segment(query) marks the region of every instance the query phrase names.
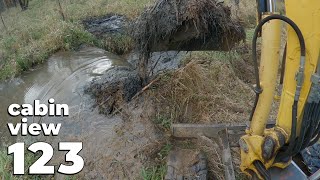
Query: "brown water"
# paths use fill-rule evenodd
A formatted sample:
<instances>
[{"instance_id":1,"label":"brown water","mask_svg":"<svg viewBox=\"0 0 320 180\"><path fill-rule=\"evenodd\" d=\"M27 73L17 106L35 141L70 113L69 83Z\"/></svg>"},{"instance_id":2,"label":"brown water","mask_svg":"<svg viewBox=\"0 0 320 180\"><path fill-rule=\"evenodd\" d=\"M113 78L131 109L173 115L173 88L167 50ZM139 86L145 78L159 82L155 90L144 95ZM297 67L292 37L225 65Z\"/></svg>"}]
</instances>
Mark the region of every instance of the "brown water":
<instances>
[{"instance_id":1,"label":"brown water","mask_svg":"<svg viewBox=\"0 0 320 180\"><path fill-rule=\"evenodd\" d=\"M38 66L30 72L25 73L20 77L5 83L0 84L0 123L1 127L0 131L1 143L7 143L15 140L7 134L9 132L5 125L9 122L15 122L20 121L21 117L15 118L10 117L7 112L7 107L13 103L22 104L26 103L33 104L33 100L39 100L43 103L47 104L47 100L51 98L55 99L56 103L64 103L68 104L71 110L71 115L77 109L78 109L85 105L91 105L89 99L85 100L83 93L83 86L93 78L101 75L114 66L128 66L128 63L124 60L112 54L96 48L87 48L77 52L60 52L51 57L46 63ZM36 121L36 119L29 118L28 121Z\"/></svg>"},{"instance_id":2,"label":"brown water","mask_svg":"<svg viewBox=\"0 0 320 180\"><path fill-rule=\"evenodd\" d=\"M40 102L46 104L50 98L54 98L56 103L68 104L70 111L70 117L48 117L38 118L28 117L28 123L34 122L49 123L62 123L61 129L59 135L55 137L50 136L46 137L37 137L39 140L51 143L53 147L57 147L58 142L83 142L83 149L81 153L85 161L85 166L83 171L78 175L83 179L132 179L138 177L144 160L142 151L147 147L156 143L159 136L155 133L153 125L145 120L149 116L150 106L146 103L140 107L136 106L130 110L131 115L129 120L125 120L120 116L108 117L101 115L93 108L94 100L88 95L84 93L84 86L94 78L98 78L103 74L108 73L108 69L117 66L130 66L127 61L117 56L100 49L94 48L86 48L76 52L60 52L51 57L47 62L24 74L20 77L8 82L0 84L0 134L2 146L9 145L16 141L20 141L30 143L37 140L35 138L25 137L13 137L9 136L9 131L6 125L9 122L17 122L21 121L21 117L15 118L10 117L7 113L7 107L13 103L21 104L28 103L32 104L35 99L40 100ZM57 165L64 162L64 154L60 152L56 152L50 164ZM56 178L61 179L61 175L56 175Z\"/></svg>"}]
</instances>

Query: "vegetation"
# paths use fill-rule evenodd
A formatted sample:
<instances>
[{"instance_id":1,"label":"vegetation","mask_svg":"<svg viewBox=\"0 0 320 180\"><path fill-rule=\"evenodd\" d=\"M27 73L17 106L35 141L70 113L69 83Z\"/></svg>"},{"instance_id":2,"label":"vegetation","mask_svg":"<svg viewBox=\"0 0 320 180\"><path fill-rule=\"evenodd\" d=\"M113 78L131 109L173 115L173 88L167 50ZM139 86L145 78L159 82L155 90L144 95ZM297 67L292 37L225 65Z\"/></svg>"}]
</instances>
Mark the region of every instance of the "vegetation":
<instances>
[{"instance_id":1,"label":"vegetation","mask_svg":"<svg viewBox=\"0 0 320 180\"><path fill-rule=\"evenodd\" d=\"M76 49L82 44L94 45L114 50L114 47L118 42L125 52L130 45L130 40L120 37L113 39L108 38L109 41L98 39L83 29L82 20L92 17L101 16L110 13L124 14L127 18L132 19L136 17L150 0L92 0L88 1L84 0L62 0L58 1L52 0L33 0L29 2L29 6L27 10L21 11L20 7L7 9L2 15L4 23L0 23L0 80L8 79L26 70L35 65L46 61L50 55L59 50L71 50ZM60 1L61 6L58 5Z\"/></svg>"},{"instance_id":2,"label":"vegetation","mask_svg":"<svg viewBox=\"0 0 320 180\"><path fill-rule=\"evenodd\" d=\"M172 144L168 143L166 144L165 144L157 154L157 155L155 159L156 161L156 165L151 166L143 168L141 172L141 177L142 175L143 180L163 180L166 174L167 167L166 166L166 158L171 150L172 148Z\"/></svg>"},{"instance_id":3,"label":"vegetation","mask_svg":"<svg viewBox=\"0 0 320 180\"><path fill-rule=\"evenodd\" d=\"M26 176L13 176L12 171L13 173L12 166L13 165L12 163L13 159L12 156L7 155L6 151L5 150L1 150L0 153L0 179L7 180L12 180L37 179L41 179L41 176L35 175L30 176L24 175ZM31 153L26 153L25 160L25 169L27 169L36 161L39 156ZM27 170L26 173L27 174Z\"/></svg>"},{"instance_id":4,"label":"vegetation","mask_svg":"<svg viewBox=\"0 0 320 180\"><path fill-rule=\"evenodd\" d=\"M102 47L115 52L121 53L130 50L131 39L123 36L111 37L102 40L96 38L85 30L82 24L82 20L111 13L124 14L129 20L138 16L146 4L153 0L31 0L27 10L23 11L19 8L11 8L2 13L3 20L0 24L0 80L8 79L35 65L46 61L50 55L59 50L75 50L83 43ZM249 58L250 43L243 43L230 52L194 52L185 59L185 66L176 71L163 75L150 92L152 96L156 98L158 108L153 122L164 131L169 131L172 122L191 123L227 123L243 122L249 115L253 94L247 83L251 82L251 73ZM156 154L155 163L142 169L141 175L144 180L162 180L166 172L165 159L172 147L171 143L166 145ZM233 6L235 16L241 17L242 23L247 27L247 42L251 42L255 18L255 4L250 1L240 1L239 7ZM12 158L6 154L6 151L0 151L0 179L14 179L12 175ZM187 148L196 148L195 143L188 141L183 145ZM213 172L221 172L218 166L209 170ZM31 155L27 162L33 162ZM26 179L24 176L17 179Z\"/></svg>"}]
</instances>

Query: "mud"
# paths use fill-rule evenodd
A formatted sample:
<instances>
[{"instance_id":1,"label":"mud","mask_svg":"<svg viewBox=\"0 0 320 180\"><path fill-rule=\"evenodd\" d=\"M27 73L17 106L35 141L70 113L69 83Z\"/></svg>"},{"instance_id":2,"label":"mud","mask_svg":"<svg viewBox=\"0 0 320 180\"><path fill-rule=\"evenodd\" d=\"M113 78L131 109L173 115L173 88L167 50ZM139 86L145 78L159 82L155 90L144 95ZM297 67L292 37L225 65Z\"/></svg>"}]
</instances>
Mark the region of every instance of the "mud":
<instances>
[{"instance_id":1,"label":"mud","mask_svg":"<svg viewBox=\"0 0 320 180\"><path fill-rule=\"evenodd\" d=\"M120 33L121 34L125 33L125 28L127 25L127 21L125 17L120 15L115 15L110 14L100 17L92 18L84 20L83 23L87 31L93 34L98 37L102 37L108 34Z\"/></svg>"}]
</instances>

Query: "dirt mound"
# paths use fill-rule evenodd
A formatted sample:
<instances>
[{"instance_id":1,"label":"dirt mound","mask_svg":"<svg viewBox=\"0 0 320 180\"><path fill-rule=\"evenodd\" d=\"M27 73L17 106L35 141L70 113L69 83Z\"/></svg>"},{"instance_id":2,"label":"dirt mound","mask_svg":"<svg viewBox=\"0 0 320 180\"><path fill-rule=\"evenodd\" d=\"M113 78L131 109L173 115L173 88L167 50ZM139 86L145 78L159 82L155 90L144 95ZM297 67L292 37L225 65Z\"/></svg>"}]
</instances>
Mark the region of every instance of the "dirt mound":
<instances>
[{"instance_id":1,"label":"dirt mound","mask_svg":"<svg viewBox=\"0 0 320 180\"><path fill-rule=\"evenodd\" d=\"M228 50L233 47L234 44L245 38L245 33L238 21L231 18L231 10L215 0L159 0L152 6L145 10L132 26L133 28L132 33L131 33L135 41L137 48L140 52L148 53L152 51L183 50Z\"/></svg>"}]
</instances>

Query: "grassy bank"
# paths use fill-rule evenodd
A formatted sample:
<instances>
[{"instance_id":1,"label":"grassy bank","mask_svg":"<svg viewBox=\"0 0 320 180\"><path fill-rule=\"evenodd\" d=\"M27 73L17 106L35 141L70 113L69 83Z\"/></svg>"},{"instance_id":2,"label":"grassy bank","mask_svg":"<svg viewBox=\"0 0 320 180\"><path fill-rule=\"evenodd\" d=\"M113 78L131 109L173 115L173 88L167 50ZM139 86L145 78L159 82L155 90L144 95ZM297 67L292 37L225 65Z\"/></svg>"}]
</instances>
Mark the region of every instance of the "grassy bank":
<instances>
[{"instance_id":1,"label":"grassy bank","mask_svg":"<svg viewBox=\"0 0 320 180\"><path fill-rule=\"evenodd\" d=\"M93 1L75 0L60 0L62 6L61 10L56 0L32 0L30 2L29 9L21 12L20 8L11 8L2 13L5 26L0 22L0 80L8 79L28 69L34 65L44 62L52 54L58 50L63 49L65 50L76 49L82 44L94 45L107 48L111 50L118 43L122 46L127 46L128 39L120 37L113 39L98 39L83 29L82 20L92 17L101 16L110 13L115 13L122 14L133 20L150 0L135 1L129 0L97 0ZM66 17L64 22L62 15Z\"/></svg>"},{"instance_id":2,"label":"grassy bank","mask_svg":"<svg viewBox=\"0 0 320 180\"><path fill-rule=\"evenodd\" d=\"M12 171L13 173L12 160L13 162L12 156L8 156L5 150L1 150L0 153L0 179L7 180L15 180L34 179L43 179L44 177L39 176L35 175L29 176L13 176ZM36 157L40 157L39 156L31 154L30 152L26 154L25 159L25 169L27 169L36 161ZM27 175L27 170L26 173ZM48 177L47 179L49 179Z\"/></svg>"}]
</instances>

